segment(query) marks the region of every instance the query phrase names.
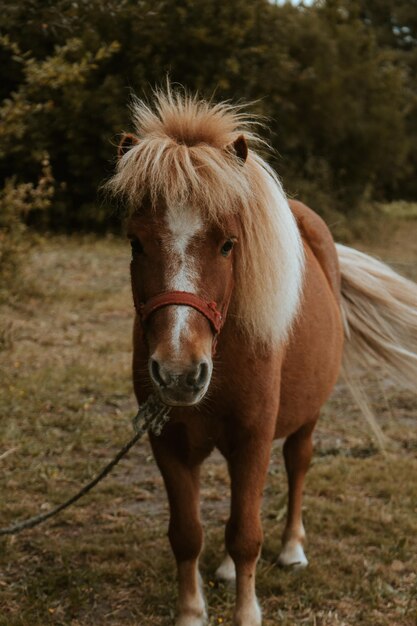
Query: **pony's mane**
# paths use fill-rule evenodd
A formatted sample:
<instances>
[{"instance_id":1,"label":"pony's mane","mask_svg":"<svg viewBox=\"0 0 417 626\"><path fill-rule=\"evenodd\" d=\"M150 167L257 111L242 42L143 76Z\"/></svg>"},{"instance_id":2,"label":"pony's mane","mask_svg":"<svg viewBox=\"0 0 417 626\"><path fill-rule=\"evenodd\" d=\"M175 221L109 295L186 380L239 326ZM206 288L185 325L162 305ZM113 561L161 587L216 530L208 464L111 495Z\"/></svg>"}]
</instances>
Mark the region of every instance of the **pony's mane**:
<instances>
[{"instance_id":1,"label":"pony's mane","mask_svg":"<svg viewBox=\"0 0 417 626\"><path fill-rule=\"evenodd\" d=\"M166 91L156 90L153 108L139 99L134 100L132 107L137 143L119 159L116 173L107 184L109 190L127 201L131 214L139 209L146 196L156 208L162 201L166 208L191 207L206 219L221 224L229 214L238 214L241 229L240 240L236 252L235 291L230 314L236 316L238 323L251 339L267 344L276 344L286 338L299 304L303 271L303 249L298 229L277 176L266 162L251 149L244 164L229 146L243 133L252 145L261 142L254 129L255 123L238 107L225 103L213 104L168 86Z\"/></svg>"}]
</instances>

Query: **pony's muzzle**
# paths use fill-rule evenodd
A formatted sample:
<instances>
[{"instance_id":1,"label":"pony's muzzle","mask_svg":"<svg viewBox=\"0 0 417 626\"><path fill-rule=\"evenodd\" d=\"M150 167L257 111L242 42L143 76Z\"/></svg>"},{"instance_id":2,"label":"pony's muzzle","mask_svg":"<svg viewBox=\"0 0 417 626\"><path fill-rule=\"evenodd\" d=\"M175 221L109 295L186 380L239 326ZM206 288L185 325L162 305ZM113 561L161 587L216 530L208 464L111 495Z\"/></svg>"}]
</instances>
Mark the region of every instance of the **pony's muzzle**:
<instances>
[{"instance_id":1,"label":"pony's muzzle","mask_svg":"<svg viewBox=\"0 0 417 626\"><path fill-rule=\"evenodd\" d=\"M149 363L149 371L152 381L159 392L163 401L168 404L185 406L195 404L201 400L207 390L211 377L211 363L205 359L193 364L187 368L180 368L159 361L155 358L150 358Z\"/></svg>"}]
</instances>

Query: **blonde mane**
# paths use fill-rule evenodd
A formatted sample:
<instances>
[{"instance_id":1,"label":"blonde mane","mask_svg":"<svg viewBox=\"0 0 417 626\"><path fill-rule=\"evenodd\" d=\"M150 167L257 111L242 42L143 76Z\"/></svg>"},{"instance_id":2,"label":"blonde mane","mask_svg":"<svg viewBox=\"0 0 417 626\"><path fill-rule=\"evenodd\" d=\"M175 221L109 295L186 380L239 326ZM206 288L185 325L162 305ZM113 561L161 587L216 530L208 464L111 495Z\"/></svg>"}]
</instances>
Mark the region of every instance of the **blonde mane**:
<instances>
[{"instance_id":1,"label":"blonde mane","mask_svg":"<svg viewBox=\"0 0 417 626\"><path fill-rule=\"evenodd\" d=\"M254 124L242 110L227 103L214 104L201 100L168 86L167 91L155 91L155 103L153 108L137 99L132 106L136 134L138 142L120 158L115 176L107 183L108 190L126 200L132 213L139 209L144 197L150 198L152 205L157 206L162 200L166 207L191 206L209 221L220 223L230 214L237 214L242 230L236 252L235 288L231 313L250 339L268 345L279 343L286 339L299 304L303 273L303 249L298 229L277 176L270 167L252 148L244 164L229 147L243 133L252 146L261 141L254 131Z\"/></svg>"}]
</instances>

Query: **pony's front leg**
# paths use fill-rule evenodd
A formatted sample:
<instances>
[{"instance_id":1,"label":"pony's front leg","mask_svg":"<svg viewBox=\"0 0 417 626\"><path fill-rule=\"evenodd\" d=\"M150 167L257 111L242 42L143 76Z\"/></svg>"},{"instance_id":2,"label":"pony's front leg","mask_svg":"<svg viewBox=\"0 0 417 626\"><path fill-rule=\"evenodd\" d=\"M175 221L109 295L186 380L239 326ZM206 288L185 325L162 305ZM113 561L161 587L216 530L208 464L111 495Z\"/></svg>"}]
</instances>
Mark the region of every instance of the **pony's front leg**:
<instances>
[{"instance_id":1,"label":"pony's front leg","mask_svg":"<svg viewBox=\"0 0 417 626\"><path fill-rule=\"evenodd\" d=\"M181 455L161 438L152 440L153 451L164 480L168 496L170 508L170 518L168 535L177 564L178 580L178 616L174 626L202 626L206 624L207 616L198 567L198 559L203 543L203 533L200 520L199 499L199 465L188 466L182 459Z\"/></svg>"},{"instance_id":2,"label":"pony's front leg","mask_svg":"<svg viewBox=\"0 0 417 626\"><path fill-rule=\"evenodd\" d=\"M234 562L236 571L236 603L234 615L234 626L261 626L261 611L256 596L255 584L256 564L259 557L263 538L263 534L260 517L261 500L270 457L271 441L265 438L259 439L249 434L245 442L238 443L229 459L232 495L231 504L231 513L226 530L226 545L228 553Z\"/></svg>"}]
</instances>

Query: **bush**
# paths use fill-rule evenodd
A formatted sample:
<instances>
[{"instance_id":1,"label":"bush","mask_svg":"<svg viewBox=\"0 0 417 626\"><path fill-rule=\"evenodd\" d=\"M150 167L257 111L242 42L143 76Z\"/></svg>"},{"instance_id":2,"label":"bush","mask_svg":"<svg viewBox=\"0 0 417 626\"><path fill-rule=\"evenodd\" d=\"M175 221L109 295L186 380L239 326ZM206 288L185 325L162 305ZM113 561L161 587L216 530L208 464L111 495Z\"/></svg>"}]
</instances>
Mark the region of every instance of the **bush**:
<instances>
[{"instance_id":1,"label":"bush","mask_svg":"<svg viewBox=\"0 0 417 626\"><path fill-rule=\"evenodd\" d=\"M32 183L17 183L16 178L11 178L6 181L4 188L0 193L0 301L20 291L24 285L24 263L35 238L28 236L26 222L30 214L35 212L39 213L50 209L54 192L54 184L49 159L46 154L41 163L42 173L36 185Z\"/></svg>"}]
</instances>

